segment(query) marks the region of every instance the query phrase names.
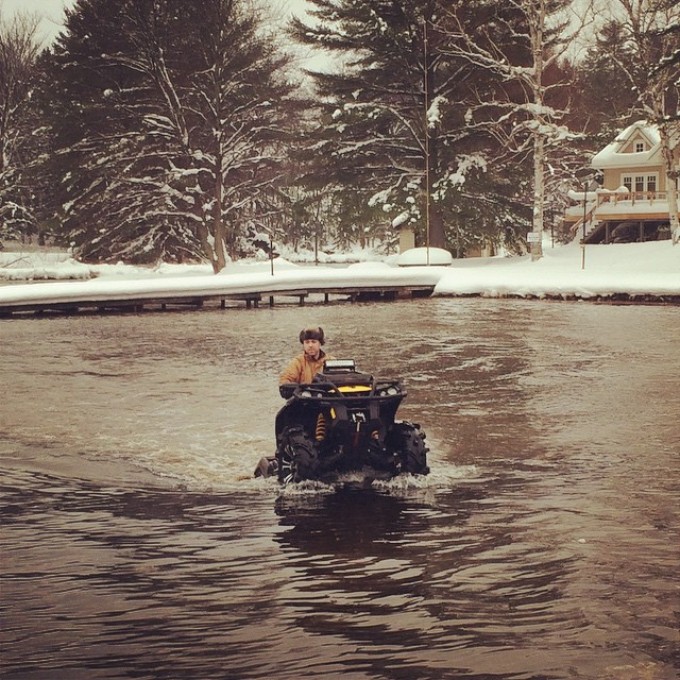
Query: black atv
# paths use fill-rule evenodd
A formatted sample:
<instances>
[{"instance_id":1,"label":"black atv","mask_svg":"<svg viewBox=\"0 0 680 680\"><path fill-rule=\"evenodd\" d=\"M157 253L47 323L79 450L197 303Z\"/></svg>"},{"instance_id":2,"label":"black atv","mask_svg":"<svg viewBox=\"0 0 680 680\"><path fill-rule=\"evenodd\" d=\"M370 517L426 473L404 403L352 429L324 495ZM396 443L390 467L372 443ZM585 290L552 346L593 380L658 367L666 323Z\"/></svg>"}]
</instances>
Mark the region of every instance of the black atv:
<instances>
[{"instance_id":1,"label":"black atv","mask_svg":"<svg viewBox=\"0 0 680 680\"><path fill-rule=\"evenodd\" d=\"M380 379L357 371L353 360L329 361L311 384L286 384L280 386L280 394L288 400L276 417L275 428L277 448L274 459L263 459L255 475L277 474L280 483L299 482L305 480L329 480L344 472L363 471L374 477L388 479L403 472L424 475L429 473L426 460L425 434L417 424L395 420L396 412L406 392L398 380Z\"/></svg>"}]
</instances>

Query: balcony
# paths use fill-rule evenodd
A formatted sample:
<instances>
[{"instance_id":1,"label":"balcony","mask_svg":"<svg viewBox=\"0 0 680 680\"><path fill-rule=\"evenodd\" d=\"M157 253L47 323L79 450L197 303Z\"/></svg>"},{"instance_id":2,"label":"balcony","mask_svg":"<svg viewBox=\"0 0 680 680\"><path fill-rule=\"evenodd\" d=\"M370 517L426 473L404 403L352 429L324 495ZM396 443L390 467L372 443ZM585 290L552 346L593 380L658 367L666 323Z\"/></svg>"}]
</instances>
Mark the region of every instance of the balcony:
<instances>
[{"instance_id":1,"label":"balcony","mask_svg":"<svg viewBox=\"0 0 680 680\"><path fill-rule=\"evenodd\" d=\"M570 191L568 195L575 204L566 209L564 217L565 223L571 226L574 234L584 233L583 241L589 243L601 243L655 240L670 237L670 231L664 228L669 222L669 209L667 192L632 192L620 190L612 191L600 188L596 192Z\"/></svg>"}]
</instances>

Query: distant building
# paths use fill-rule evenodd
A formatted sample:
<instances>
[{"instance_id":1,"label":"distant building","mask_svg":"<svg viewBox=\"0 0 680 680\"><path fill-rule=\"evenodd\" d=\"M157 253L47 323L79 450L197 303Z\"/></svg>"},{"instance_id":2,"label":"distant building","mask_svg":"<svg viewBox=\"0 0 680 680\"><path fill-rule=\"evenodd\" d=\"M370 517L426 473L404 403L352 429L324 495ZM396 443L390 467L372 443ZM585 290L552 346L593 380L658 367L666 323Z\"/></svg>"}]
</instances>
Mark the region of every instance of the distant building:
<instances>
[{"instance_id":1,"label":"distant building","mask_svg":"<svg viewBox=\"0 0 680 680\"><path fill-rule=\"evenodd\" d=\"M601 175L601 185L582 187L578 190L569 192L569 196L574 203L565 213L565 222L571 226L575 234L585 234L584 241L588 243L604 243L642 241L670 238L669 211L667 196L667 179L659 132L655 126L640 121L631 125L619 134L615 140L594 156L591 164L594 171ZM680 161L678 150L680 146L675 143L676 162Z\"/></svg>"},{"instance_id":2,"label":"distant building","mask_svg":"<svg viewBox=\"0 0 680 680\"><path fill-rule=\"evenodd\" d=\"M402 253L415 247L415 234L414 227L410 220L410 215L407 210L396 217L392 222L392 228L397 231L399 238L398 252Z\"/></svg>"},{"instance_id":3,"label":"distant building","mask_svg":"<svg viewBox=\"0 0 680 680\"><path fill-rule=\"evenodd\" d=\"M412 225L405 223L397 227L399 235L399 254L415 247L415 233Z\"/></svg>"}]
</instances>

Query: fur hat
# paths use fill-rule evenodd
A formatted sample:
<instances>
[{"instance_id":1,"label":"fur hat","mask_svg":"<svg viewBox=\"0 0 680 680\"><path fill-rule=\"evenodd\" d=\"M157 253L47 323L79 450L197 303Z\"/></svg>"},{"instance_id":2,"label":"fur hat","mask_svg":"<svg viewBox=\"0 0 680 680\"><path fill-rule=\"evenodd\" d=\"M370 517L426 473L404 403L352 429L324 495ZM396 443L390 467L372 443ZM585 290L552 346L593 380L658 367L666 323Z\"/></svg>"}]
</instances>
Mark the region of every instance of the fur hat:
<instances>
[{"instance_id":1,"label":"fur hat","mask_svg":"<svg viewBox=\"0 0 680 680\"><path fill-rule=\"evenodd\" d=\"M322 346L325 342L325 338L323 329L319 326L317 327L311 327L303 329L300 333L299 336L300 343L303 343L305 340L310 339L318 340Z\"/></svg>"}]
</instances>

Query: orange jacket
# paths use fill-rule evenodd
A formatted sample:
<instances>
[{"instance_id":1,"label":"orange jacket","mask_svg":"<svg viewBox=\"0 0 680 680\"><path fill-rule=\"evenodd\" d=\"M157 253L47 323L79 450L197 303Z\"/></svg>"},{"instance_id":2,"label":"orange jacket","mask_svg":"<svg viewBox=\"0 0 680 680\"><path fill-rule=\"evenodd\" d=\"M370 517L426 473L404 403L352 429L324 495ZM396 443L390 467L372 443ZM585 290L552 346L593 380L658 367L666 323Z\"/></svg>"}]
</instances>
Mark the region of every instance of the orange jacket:
<instances>
[{"instance_id":1,"label":"orange jacket","mask_svg":"<svg viewBox=\"0 0 680 680\"><path fill-rule=\"evenodd\" d=\"M322 371L324 362L332 358L321 351L318 359L315 360L310 358L303 352L292 359L281 374L279 380L279 384L290 383L296 383L300 384L307 383L311 383L315 375Z\"/></svg>"}]
</instances>

